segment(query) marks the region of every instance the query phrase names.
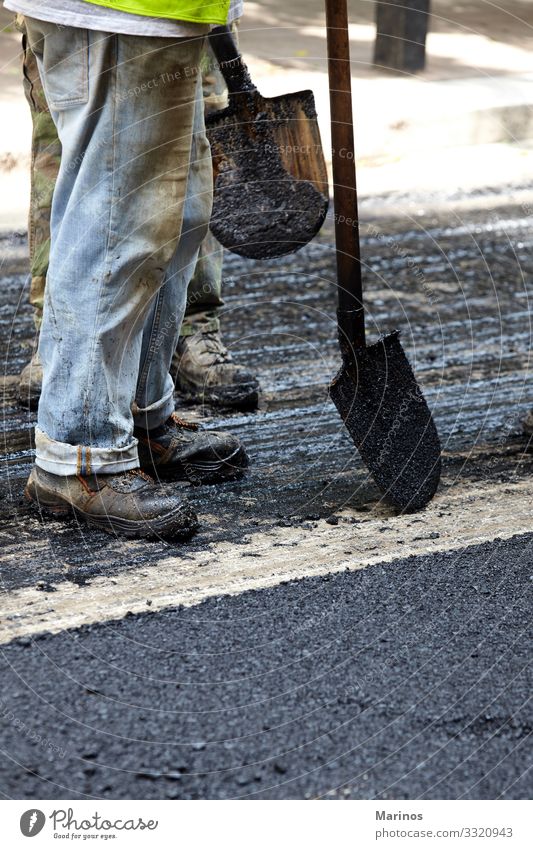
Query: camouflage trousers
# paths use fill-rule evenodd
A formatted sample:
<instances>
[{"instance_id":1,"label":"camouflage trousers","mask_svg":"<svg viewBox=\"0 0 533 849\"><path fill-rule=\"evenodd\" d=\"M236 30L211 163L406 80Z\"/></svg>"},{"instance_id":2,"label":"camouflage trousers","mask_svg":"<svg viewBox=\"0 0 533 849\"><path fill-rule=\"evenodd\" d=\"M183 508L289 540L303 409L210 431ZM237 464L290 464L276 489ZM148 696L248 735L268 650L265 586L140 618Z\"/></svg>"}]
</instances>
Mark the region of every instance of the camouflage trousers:
<instances>
[{"instance_id":1,"label":"camouflage trousers","mask_svg":"<svg viewBox=\"0 0 533 849\"><path fill-rule=\"evenodd\" d=\"M41 324L50 248L50 216L53 192L61 161L61 146L54 123L49 111L39 74L36 60L27 42L23 16L17 16L17 26L22 33L23 79L25 95L30 108L32 120L31 171L31 189L28 228L30 260L30 302L34 309L34 320L38 331ZM188 288L186 310L181 330L183 336L193 335L201 326L204 330L219 330L218 308L223 305L221 294L222 278L223 249L209 230L201 246L195 271ZM202 61L202 77L205 114L225 107L227 100L227 90L213 55L207 45Z\"/></svg>"}]
</instances>

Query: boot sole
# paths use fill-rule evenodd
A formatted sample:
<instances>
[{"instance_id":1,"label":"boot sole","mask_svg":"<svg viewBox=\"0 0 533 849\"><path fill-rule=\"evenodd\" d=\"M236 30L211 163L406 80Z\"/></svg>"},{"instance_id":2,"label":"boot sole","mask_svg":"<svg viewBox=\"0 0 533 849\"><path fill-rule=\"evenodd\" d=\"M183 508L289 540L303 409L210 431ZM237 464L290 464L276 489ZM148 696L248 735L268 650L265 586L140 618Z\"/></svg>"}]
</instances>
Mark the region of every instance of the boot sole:
<instances>
[{"instance_id":1,"label":"boot sole","mask_svg":"<svg viewBox=\"0 0 533 849\"><path fill-rule=\"evenodd\" d=\"M236 409L242 411L254 410L258 408L260 390L257 382L210 388L199 387L183 378L179 378L176 388L185 400L191 403L202 403L226 409Z\"/></svg>"},{"instance_id":2,"label":"boot sole","mask_svg":"<svg viewBox=\"0 0 533 849\"><path fill-rule=\"evenodd\" d=\"M24 496L27 501L39 510L42 514L54 519L66 519L74 517L78 518L90 527L112 534L118 533L129 538L170 538L180 540L188 539L198 530L198 522L192 513L190 517L184 517L182 508L177 508L175 512L166 515L146 522L141 522L107 515L102 517L92 515L84 512L68 502L46 501L46 497L32 492L27 486L24 491Z\"/></svg>"},{"instance_id":3,"label":"boot sole","mask_svg":"<svg viewBox=\"0 0 533 849\"><path fill-rule=\"evenodd\" d=\"M232 455L223 459L188 462L181 462L167 466L150 463L146 464L141 463L141 468L156 478L175 481L186 480L195 485L201 485L228 482L242 478L248 466L248 457L243 447L238 447Z\"/></svg>"}]
</instances>

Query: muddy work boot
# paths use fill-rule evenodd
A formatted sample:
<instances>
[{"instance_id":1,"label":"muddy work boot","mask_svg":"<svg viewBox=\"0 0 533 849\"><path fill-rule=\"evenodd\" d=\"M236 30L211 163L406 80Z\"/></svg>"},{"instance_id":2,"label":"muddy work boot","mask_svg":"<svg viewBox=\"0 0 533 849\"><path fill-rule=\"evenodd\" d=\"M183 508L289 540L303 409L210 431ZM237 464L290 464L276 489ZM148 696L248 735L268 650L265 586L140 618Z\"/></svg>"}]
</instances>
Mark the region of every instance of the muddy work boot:
<instances>
[{"instance_id":1,"label":"muddy work boot","mask_svg":"<svg viewBox=\"0 0 533 849\"><path fill-rule=\"evenodd\" d=\"M19 382L18 395L19 403L23 406L33 410L37 408L41 393L43 374L42 366L37 352L35 352L32 357L29 363L25 366L20 375Z\"/></svg>"},{"instance_id":2,"label":"muddy work boot","mask_svg":"<svg viewBox=\"0 0 533 849\"><path fill-rule=\"evenodd\" d=\"M235 436L223 432L203 431L195 424L186 422L174 413L164 424L157 428L149 431L136 427L133 434L138 440L138 448L140 467L156 477L177 480L187 480L194 484L218 483L237 479L241 477L248 465L248 458L243 446Z\"/></svg>"},{"instance_id":3,"label":"muddy work boot","mask_svg":"<svg viewBox=\"0 0 533 849\"><path fill-rule=\"evenodd\" d=\"M34 465L25 489L25 498L39 507L41 512L55 518L63 518L74 515L91 526L107 532L132 537L183 539L192 535L198 527L198 521L194 512L180 494L167 491L138 469L116 474L62 476L54 475Z\"/></svg>"},{"instance_id":4,"label":"muddy work boot","mask_svg":"<svg viewBox=\"0 0 533 849\"><path fill-rule=\"evenodd\" d=\"M172 372L176 382L176 388L189 400L226 408L249 410L257 408L259 397L259 384L255 376L242 367L233 363L229 352L222 342L219 330L200 330L192 335L180 337L177 349L172 362Z\"/></svg>"},{"instance_id":5,"label":"muddy work boot","mask_svg":"<svg viewBox=\"0 0 533 849\"><path fill-rule=\"evenodd\" d=\"M530 437L533 436L533 410L531 410L523 420L522 425L524 434Z\"/></svg>"}]
</instances>

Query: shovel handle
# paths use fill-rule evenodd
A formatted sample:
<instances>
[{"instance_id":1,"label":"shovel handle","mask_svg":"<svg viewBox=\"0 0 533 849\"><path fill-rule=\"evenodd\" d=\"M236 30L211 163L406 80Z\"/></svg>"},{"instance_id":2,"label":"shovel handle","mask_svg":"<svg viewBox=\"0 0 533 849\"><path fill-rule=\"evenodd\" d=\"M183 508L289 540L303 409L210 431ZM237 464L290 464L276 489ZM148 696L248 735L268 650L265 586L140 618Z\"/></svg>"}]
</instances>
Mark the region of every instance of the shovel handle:
<instances>
[{"instance_id":1,"label":"shovel handle","mask_svg":"<svg viewBox=\"0 0 533 849\"><path fill-rule=\"evenodd\" d=\"M361 348L365 347L365 334L359 232L352 107L350 58L347 5L346 0L326 0L326 16L332 147L338 296L338 320L341 348L352 347Z\"/></svg>"},{"instance_id":2,"label":"shovel handle","mask_svg":"<svg viewBox=\"0 0 533 849\"><path fill-rule=\"evenodd\" d=\"M209 42L228 88L230 95L242 92L252 92L256 90L242 57L238 50L229 26L219 26L213 28L209 33Z\"/></svg>"}]
</instances>

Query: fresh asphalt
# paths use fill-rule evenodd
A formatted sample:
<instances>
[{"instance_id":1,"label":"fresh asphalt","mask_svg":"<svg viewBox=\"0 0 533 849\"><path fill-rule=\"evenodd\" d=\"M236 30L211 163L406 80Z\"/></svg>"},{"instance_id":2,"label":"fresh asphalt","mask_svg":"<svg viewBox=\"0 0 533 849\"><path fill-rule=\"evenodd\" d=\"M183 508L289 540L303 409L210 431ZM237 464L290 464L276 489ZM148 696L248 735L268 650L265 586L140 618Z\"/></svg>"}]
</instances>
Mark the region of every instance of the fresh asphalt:
<instances>
[{"instance_id":1,"label":"fresh asphalt","mask_svg":"<svg viewBox=\"0 0 533 849\"><path fill-rule=\"evenodd\" d=\"M136 616L53 635L20 639L3 648L0 666L2 715L0 785L4 797L27 798L419 798L520 799L530 795L531 677L527 674L532 626L528 606L533 576L533 533L512 539L428 557L413 557L360 571L287 583L276 588L207 600L198 606Z\"/></svg>"}]
</instances>

